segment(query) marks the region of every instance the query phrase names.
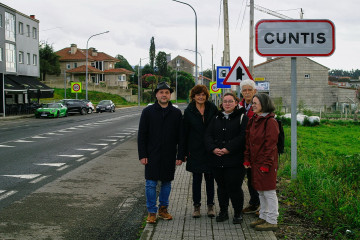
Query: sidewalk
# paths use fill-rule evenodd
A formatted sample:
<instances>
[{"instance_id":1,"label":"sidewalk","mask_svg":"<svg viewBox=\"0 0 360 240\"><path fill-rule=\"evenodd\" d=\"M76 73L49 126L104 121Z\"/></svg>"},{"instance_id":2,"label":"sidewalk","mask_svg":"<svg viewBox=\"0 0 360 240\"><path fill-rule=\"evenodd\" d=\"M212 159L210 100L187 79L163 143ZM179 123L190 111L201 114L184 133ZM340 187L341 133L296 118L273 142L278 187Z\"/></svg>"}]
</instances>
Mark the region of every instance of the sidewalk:
<instances>
[{"instance_id":1,"label":"sidewalk","mask_svg":"<svg viewBox=\"0 0 360 240\"><path fill-rule=\"evenodd\" d=\"M204 188L205 184L203 180L202 197L202 203L201 212L202 216L199 218L192 218L193 207L192 198L192 191L191 184L192 180L191 173L185 170L185 164L180 165L182 166L177 167L174 180L172 183L172 189L170 199L169 213L173 215L173 220L167 221L159 219L156 224L147 224L140 238L142 240L161 240L165 239L178 240L191 240L189 239L203 240L214 239L212 240L247 239L277 239L272 231L255 231L250 227L250 223L256 219L255 215L251 214L244 215L244 221L240 224L232 224L233 210L230 202L229 213L229 220L224 222L219 223L215 221L215 218L209 218L206 214L206 202L204 198L206 196ZM244 182L243 187L245 198L244 206L248 204L249 198L249 194L246 183ZM215 205L216 213L219 213L217 198L215 195Z\"/></svg>"}]
</instances>

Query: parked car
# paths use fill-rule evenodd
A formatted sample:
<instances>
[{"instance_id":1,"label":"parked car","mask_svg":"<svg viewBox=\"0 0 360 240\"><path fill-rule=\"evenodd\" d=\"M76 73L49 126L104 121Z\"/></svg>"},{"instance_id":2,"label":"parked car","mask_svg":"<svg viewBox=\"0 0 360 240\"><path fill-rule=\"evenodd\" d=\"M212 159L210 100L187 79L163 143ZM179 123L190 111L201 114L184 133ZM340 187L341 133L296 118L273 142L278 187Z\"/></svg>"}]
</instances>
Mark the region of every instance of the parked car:
<instances>
[{"instance_id":1,"label":"parked car","mask_svg":"<svg viewBox=\"0 0 360 240\"><path fill-rule=\"evenodd\" d=\"M100 101L96 108L96 112L99 113L107 111L110 112L115 112L115 104L110 100L104 100Z\"/></svg>"},{"instance_id":2,"label":"parked car","mask_svg":"<svg viewBox=\"0 0 360 240\"><path fill-rule=\"evenodd\" d=\"M88 113L90 114L94 112L95 110L95 108L93 104L90 100L82 99L82 102L83 100L86 104L88 108Z\"/></svg>"},{"instance_id":3,"label":"parked car","mask_svg":"<svg viewBox=\"0 0 360 240\"><path fill-rule=\"evenodd\" d=\"M67 107L60 103L49 103L47 104L42 104L42 106L36 109L35 112L35 116L36 118L45 117L52 117L54 118L62 116L63 117L67 117L68 115L68 111Z\"/></svg>"},{"instance_id":4,"label":"parked car","mask_svg":"<svg viewBox=\"0 0 360 240\"><path fill-rule=\"evenodd\" d=\"M79 113L82 115L87 114L89 110L89 108L85 102L81 100L75 99L62 99L64 100L60 100L59 102L65 105L68 109L68 113Z\"/></svg>"}]
</instances>

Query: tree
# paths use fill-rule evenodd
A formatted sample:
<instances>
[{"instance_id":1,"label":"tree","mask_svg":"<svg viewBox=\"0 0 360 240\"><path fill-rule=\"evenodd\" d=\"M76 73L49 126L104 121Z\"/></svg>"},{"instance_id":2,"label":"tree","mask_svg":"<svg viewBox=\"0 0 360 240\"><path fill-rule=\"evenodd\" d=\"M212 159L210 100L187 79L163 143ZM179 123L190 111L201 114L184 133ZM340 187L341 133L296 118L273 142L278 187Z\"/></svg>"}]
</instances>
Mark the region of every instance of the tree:
<instances>
[{"instance_id":1,"label":"tree","mask_svg":"<svg viewBox=\"0 0 360 240\"><path fill-rule=\"evenodd\" d=\"M128 62L126 58L119 54L115 57L120 60L120 62L115 63L115 68L122 68L126 69L130 71L134 71L134 70L130 64Z\"/></svg>"},{"instance_id":2,"label":"tree","mask_svg":"<svg viewBox=\"0 0 360 240\"><path fill-rule=\"evenodd\" d=\"M194 77L190 74L186 72L182 71L179 71L177 75L178 75L177 79L178 85L178 98L187 99L189 96L189 92L195 85Z\"/></svg>"},{"instance_id":3,"label":"tree","mask_svg":"<svg viewBox=\"0 0 360 240\"><path fill-rule=\"evenodd\" d=\"M150 74L154 74L154 71L149 64L146 64L141 70L141 75Z\"/></svg>"},{"instance_id":4,"label":"tree","mask_svg":"<svg viewBox=\"0 0 360 240\"><path fill-rule=\"evenodd\" d=\"M203 76L208 78L212 79L212 70L211 69L207 69L203 71Z\"/></svg>"},{"instance_id":5,"label":"tree","mask_svg":"<svg viewBox=\"0 0 360 240\"><path fill-rule=\"evenodd\" d=\"M151 38L150 47L149 54L150 62L150 66L154 71L154 64L156 51L155 53L155 46L154 37Z\"/></svg>"},{"instance_id":6,"label":"tree","mask_svg":"<svg viewBox=\"0 0 360 240\"><path fill-rule=\"evenodd\" d=\"M46 79L46 74L59 76L61 72L59 58L61 57L54 53L54 51L52 45L50 45L46 42L42 42L39 47L40 65L40 74L41 80L45 81Z\"/></svg>"},{"instance_id":7,"label":"tree","mask_svg":"<svg viewBox=\"0 0 360 240\"><path fill-rule=\"evenodd\" d=\"M162 51L159 51L156 57L156 63L157 73L162 76L166 76L167 72L167 62L166 53Z\"/></svg>"}]
</instances>

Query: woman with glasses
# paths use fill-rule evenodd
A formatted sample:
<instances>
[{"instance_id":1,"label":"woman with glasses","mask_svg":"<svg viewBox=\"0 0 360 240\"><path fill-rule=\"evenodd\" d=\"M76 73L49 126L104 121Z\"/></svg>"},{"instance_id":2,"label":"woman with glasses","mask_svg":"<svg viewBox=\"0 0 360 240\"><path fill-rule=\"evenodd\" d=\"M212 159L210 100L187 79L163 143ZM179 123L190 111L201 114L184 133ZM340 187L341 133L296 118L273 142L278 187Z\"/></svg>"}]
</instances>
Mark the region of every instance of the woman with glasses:
<instances>
[{"instance_id":1,"label":"woman with glasses","mask_svg":"<svg viewBox=\"0 0 360 240\"><path fill-rule=\"evenodd\" d=\"M215 217L214 206L214 179L209 162L209 157L205 149L204 140L205 131L210 121L218 111L217 107L212 103L208 101L209 97L209 92L205 85L196 85L191 89L190 96L191 102L185 110L184 115L185 145L184 143L186 166L186 170L192 172L193 176L192 181L192 191L194 210L192 217L197 218L201 216L200 212L201 200L201 188L203 176L206 184L206 191L207 213L208 217Z\"/></svg>"},{"instance_id":2,"label":"woman with glasses","mask_svg":"<svg viewBox=\"0 0 360 240\"><path fill-rule=\"evenodd\" d=\"M251 223L250 226L256 230L261 231L269 231L277 229L278 207L278 201L276 193L276 180L278 165L278 157L277 144L279 132L278 122L274 119L275 115L274 113L275 107L268 94L260 94L255 94L252 100L252 107L255 114L249 121L246 131L246 140L247 138L244 162L245 168L251 168L252 176L252 186L259 192L260 206L260 212L259 219Z\"/></svg>"},{"instance_id":3,"label":"woman with glasses","mask_svg":"<svg viewBox=\"0 0 360 240\"><path fill-rule=\"evenodd\" d=\"M239 101L235 95L231 93L226 93L223 98L221 109L221 111L213 118L208 127L205 136L205 144L208 151L212 154L211 163L213 167L214 176L218 187L217 190L218 199L220 207L220 212L216 218L216 222L222 222L229 219L228 213L229 199L230 199L234 209L233 224L239 224L243 221L242 212L244 201L244 195L242 189L242 185L245 174L245 169L243 163L243 153L245 149L245 132L248 120L245 109L243 108L238 108Z\"/></svg>"}]
</instances>

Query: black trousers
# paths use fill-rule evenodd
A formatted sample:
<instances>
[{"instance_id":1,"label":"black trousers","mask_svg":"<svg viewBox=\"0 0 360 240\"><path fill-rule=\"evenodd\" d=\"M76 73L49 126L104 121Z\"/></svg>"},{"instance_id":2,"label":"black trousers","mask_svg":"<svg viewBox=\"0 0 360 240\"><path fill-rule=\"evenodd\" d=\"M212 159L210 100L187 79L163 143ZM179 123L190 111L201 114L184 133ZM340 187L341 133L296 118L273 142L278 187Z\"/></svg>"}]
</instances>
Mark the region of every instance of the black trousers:
<instances>
[{"instance_id":1,"label":"black trousers","mask_svg":"<svg viewBox=\"0 0 360 240\"><path fill-rule=\"evenodd\" d=\"M242 185L246 172L244 167L228 168L222 168L220 167L214 168L214 174L215 180L217 184L217 191L218 199L220 207L220 211L224 211L227 212L229 204L229 199L230 199L235 212L236 213L241 213L244 203L244 194L242 189Z\"/></svg>"},{"instance_id":2,"label":"black trousers","mask_svg":"<svg viewBox=\"0 0 360 240\"><path fill-rule=\"evenodd\" d=\"M254 189L252 185L251 168L247 168L249 169L246 169L247 175L247 179L248 179L247 183L248 189L250 196L249 206L250 205L256 206L260 205L260 202L259 195L258 191Z\"/></svg>"},{"instance_id":3,"label":"black trousers","mask_svg":"<svg viewBox=\"0 0 360 240\"><path fill-rule=\"evenodd\" d=\"M206 187L207 201L207 205L213 205L214 203L214 179L213 174L209 173L193 173L192 191L193 195L193 200L194 206L201 205L201 188L203 176L204 175Z\"/></svg>"}]
</instances>

